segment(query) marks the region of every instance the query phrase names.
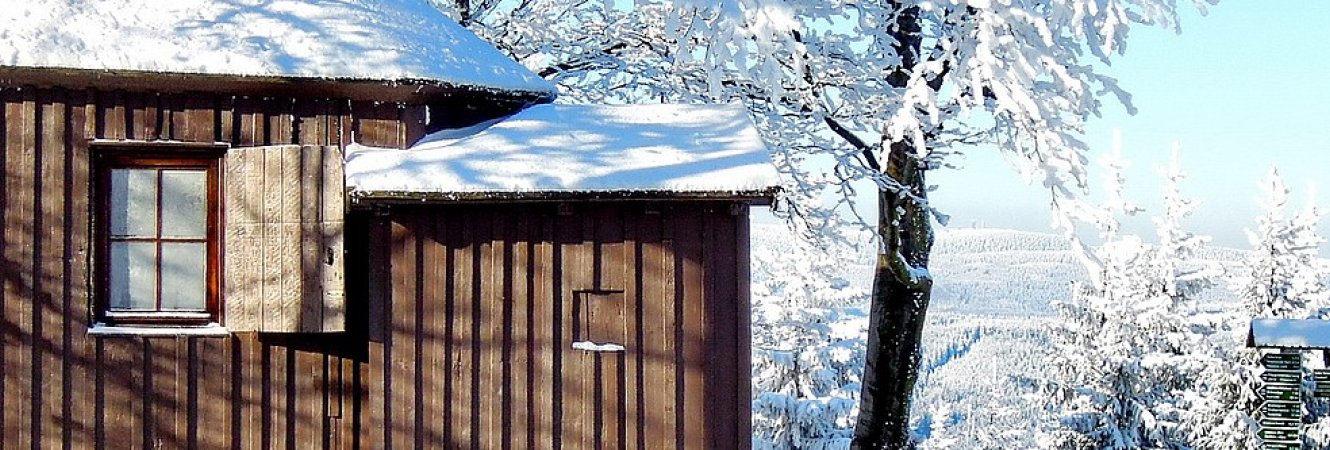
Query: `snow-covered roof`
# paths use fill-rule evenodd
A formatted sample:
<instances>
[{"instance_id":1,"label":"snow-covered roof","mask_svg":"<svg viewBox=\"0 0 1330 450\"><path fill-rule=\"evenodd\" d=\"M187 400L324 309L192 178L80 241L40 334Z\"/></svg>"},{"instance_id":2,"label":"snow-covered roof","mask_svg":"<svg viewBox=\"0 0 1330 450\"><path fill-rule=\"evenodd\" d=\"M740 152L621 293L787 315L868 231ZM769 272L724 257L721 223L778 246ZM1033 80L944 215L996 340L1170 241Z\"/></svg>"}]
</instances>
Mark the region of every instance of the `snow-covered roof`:
<instances>
[{"instance_id":1,"label":"snow-covered roof","mask_svg":"<svg viewBox=\"0 0 1330 450\"><path fill-rule=\"evenodd\" d=\"M1253 319L1251 325L1248 345L1254 347L1277 348L1325 349L1330 349L1330 321L1315 319Z\"/></svg>"},{"instance_id":2,"label":"snow-covered roof","mask_svg":"<svg viewBox=\"0 0 1330 450\"><path fill-rule=\"evenodd\" d=\"M541 194L596 193L651 193L697 195L769 196L779 184L778 174L771 162L769 151L742 105L536 105L507 118L463 130L449 130L431 135L407 150L382 149L353 145L346 150L346 182L360 197L389 197L424 193L447 194L441 198L512 198L515 192L521 197L537 197Z\"/></svg>"},{"instance_id":3,"label":"snow-covered roof","mask_svg":"<svg viewBox=\"0 0 1330 450\"><path fill-rule=\"evenodd\" d=\"M422 0L89 0L2 0L0 10L0 66L265 77L381 81L409 84L432 84L484 90L524 93L552 97L556 88L490 46Z\"/></svg>"}]
</instances>

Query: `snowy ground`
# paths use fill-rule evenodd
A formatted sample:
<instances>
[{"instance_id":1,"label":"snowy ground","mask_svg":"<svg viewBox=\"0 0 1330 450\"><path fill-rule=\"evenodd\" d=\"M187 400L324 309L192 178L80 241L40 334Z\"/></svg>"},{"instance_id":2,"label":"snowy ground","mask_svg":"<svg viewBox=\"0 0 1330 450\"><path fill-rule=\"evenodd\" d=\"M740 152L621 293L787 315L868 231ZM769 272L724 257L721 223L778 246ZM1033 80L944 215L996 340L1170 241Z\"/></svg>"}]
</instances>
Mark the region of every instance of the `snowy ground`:
<instances>
[{"instance_id":1,"label":"snowy ground","mask_svg":"<svg viewBox=\"0 0 1330 450\"><path fill-rule=\"evenodd\" d=\"M922 368L913 412L915 432L924 449L1035 448L1036 430L1047 425L1055 413L1024 380L1046 376L1049 320L1054 320L1052 302L1070 297L1072 281L1085 276L1068 245L1059 235L992 229L941 229L930 266L936 285L925 333ZM867 322L864 314L872 273L870 248L841 250L853 263L836 262L834 273L843 277L840 283L797 287L781 277L784 272L808 273L807 258L802 258L782 225L755 225L753 237L755 324L755 377L759 398L755 403L755 448L844 448L853 419L862 355L862 334ZM1224 262L1240 260L1242 251L1210 248L1203 257ZM811 373L798 378L787 374L783 384L777 375L792 368ZM790 313L792 303L805 311Z\"/></svg>"}]
</instances>

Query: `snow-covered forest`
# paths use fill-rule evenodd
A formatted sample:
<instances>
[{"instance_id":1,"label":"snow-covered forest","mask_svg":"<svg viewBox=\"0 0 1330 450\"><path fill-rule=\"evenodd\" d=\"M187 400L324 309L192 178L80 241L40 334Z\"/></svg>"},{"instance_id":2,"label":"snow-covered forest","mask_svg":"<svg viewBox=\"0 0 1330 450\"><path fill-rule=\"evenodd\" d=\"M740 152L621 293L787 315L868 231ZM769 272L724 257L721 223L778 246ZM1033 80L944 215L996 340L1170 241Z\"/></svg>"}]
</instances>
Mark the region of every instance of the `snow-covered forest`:
<instances>
[{"instance_id":1,"label":"snow-covered forest","mask_svg":"<svg viewBox=\"0 0 1330 450\"><path fill-rule=\"evenodd\" d=\"M1175 165L1167 174L1165 209L1152 218L1157 235L1137 236L1120 231L1120 221L1132 215L1151 216L1114 195L1100 208L1102 220L1075 240L1055 234L979 228L940 229L932 269L938 281L925 335L924 354L911 417L913 436L923 449L1046 448L1259 448L1256 424L1260 371L1255 351L1245 347L1250 317L1326 317L1328 269L1319 252L1324 239L1314 231L1322 213L1311 202L1299 209L1288 203L1289 190L1275 172L1259 182L1266 213L1243 224L1253 247L1240 250L1207 245L1205 237L1186 232L1185 174ZM849 446L862 364L872 250L847 247L806 248L782 225L767 224L754 228L754 448L795 449L841 449ZM1330 446L1326 403L1308 400L1304 442L1310 449Z\"/></svg>"}]
</instances>

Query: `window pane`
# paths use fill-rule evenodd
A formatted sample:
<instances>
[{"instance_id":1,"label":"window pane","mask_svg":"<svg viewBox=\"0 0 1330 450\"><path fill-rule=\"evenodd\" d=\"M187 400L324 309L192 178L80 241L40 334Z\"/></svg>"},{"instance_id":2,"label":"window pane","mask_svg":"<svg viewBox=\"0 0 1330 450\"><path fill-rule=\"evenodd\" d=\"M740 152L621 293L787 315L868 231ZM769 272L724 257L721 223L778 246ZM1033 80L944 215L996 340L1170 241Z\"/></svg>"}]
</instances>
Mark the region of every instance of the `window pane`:
<instances>
[{"instance_id":1,"label":"window pane","mask_svg":"<svg viewBox=\"0 0 1330 450\"><path fill-rule=\"evenodd\" d=\"M157 219L156 182L156 170L148 169L111 169L111 183L110 228L112 236L155 236Z\"/></svg>"},{"instance_id":2,"label":"window pane","mask_svg":"<svg viewBox=\"0 0 1330 450\"><path fill-rule=\"evenodd\" d=\"M112 242L110 260L110 305L111 309L154 310L156 306L156 246L152 243L130 242Z\"/></svg>"},{"instance_id":3,"label":"window pane","mask_svg":"<svg viewBox=\"0 0 1330 450\"><path fill-rule=\"evenodd\" d=\"M174 237L203 238L206 233L206 171L165 170L162 174L162 236Z\"/></svg>"},{"instance_id":4,"label":"window pane","mask_svg":"<svg viewBox=\"0 0 1330 450\"><path fill-rule=\"evenodd\" d=\"M206 310L205 272L206 266L206 243L162 243L162 310Z\"/></svg>"}]
</instances>

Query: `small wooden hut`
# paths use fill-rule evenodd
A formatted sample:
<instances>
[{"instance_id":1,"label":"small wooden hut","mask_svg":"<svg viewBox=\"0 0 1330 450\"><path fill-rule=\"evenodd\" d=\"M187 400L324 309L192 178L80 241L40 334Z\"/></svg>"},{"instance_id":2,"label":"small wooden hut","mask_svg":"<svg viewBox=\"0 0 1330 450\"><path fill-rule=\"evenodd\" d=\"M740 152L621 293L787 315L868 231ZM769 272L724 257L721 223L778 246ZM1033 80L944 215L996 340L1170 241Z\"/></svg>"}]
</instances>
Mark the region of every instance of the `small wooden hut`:
<instances>
[{"instance_id":1,"label":"small wooden hut","mask_svg":"<svg viewBox=\"0 0 1330 450\"><path fill-rule=\"evenodd\" d=\"M748 205L768 203L775 178L750 122L735 107L529 107L553 100L555 89L418 0L350 1L313 6L293 0L262 3L106 0L77 6L55 1L31 1L0 13L8 27L0 43L13 51L0 61L0 282L0 404L2 448L743 448L749 446L747 219ZM544 137L515 130L552 129Z\"/></svg>"}]
</instances>

